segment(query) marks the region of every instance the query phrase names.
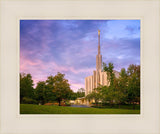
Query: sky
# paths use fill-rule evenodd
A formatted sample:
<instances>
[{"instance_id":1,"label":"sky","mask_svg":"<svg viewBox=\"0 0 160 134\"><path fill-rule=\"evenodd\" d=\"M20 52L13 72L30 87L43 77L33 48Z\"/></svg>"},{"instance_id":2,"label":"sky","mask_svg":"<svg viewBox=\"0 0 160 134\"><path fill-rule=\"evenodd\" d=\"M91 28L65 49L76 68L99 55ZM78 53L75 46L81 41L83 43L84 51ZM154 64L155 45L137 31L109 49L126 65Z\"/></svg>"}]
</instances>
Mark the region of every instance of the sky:
<instances>
[{"instance_id":1,"label":"sky","mask_svg":"<svg viewBox=\"0 0 160 134\"><path fill-rule=\"evenodd\" d=\"M130 64L140 65L140 20L20 20L20 73L30 73L34 82L34 88L37 82L46 80L49 75L55 75L59 72L65 74L65 78L69 81L72 91L76 91L80 88L85 88L84 78L91 75L96 68L96 56L98 52L98 30L100 30L100 43L101 47L102 61L106 63L112 62L114 65L114 70L120 71L122 67L127 69Z\"/></svg>"}]
</instances>

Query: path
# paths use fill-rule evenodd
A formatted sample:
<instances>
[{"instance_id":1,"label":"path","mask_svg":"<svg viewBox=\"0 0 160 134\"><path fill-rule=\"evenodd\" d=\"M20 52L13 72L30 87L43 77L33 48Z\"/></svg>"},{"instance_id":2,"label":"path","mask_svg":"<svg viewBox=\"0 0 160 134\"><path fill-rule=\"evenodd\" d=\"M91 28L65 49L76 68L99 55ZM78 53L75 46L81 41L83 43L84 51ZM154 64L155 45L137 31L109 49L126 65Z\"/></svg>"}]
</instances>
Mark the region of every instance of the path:
<instances>
[{"instance_id":1,"label":"path","mask_svg":"<svg viewBox=\"0 0 160 134\"><path fill-rule=\"evenodd\" d=\"M79 107L88 108L92 108L90 106L84 105L71 105L71 107Z\"/></svg>"}]
</instances>

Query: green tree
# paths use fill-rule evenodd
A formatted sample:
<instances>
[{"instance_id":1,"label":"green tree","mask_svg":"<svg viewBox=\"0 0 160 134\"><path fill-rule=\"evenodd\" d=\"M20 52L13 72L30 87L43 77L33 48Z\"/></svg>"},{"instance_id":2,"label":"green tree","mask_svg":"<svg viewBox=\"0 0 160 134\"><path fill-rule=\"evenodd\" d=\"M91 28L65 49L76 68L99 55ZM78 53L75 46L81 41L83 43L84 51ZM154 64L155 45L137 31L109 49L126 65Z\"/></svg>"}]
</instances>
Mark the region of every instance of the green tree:
<instances>
[{"instance_id":1,"label":"green tree","mask_svg":"<svg viewBox=\"0 0 160 134\"><path fill-rule=\"evenodd\" d=\"M53 92L54 88L53 84L54 82L53 78L54 78L52 75L48 77L46 81L42 81L38 82L36 87L35 92L36 99L39 103L43 105L44 104L50 102L54 102L55 100L55 94Z\"/></svg>"},{"instance_id":2,"label":"green tree","mask_svg":"<svg viewBox=\"0 0 160 134\"><path fill-rule=\"evenodd\" d=\"M90 93L84 98L90 102L93 98L92 94Z\"/></svg>"},{"instance_id":3,"label":"green tree","mask_svg":"<svg viewBox=\"0 0 160 134\"><path fill-rule=\"evenodd\" d=\"M77 93L77 98L80 97L84 97L85 96L85 92L84 88L80 88L80 90L79 88L77 92L76 95Z\"/></svg>"},{"instance_id":4,"label":"green tree","mask_svg":"<svg viewBox=\"0 0 160 134\"><path fill-rule=\"evenodd\" d=\"M78 97L77 98L77 93L72 91L71 89L71 93L70 91L68 99L72 100L76 100Z\"/></svg>"},{"instance_id":5,"label":"green tree","mask_svg":"<svg viewBox=\"0 0 160 134\"><path fill-rule=\"evenodd\" d=\"M140 102L140 66L138 65L133 65L133 64L129 66L127 71L128 75L128 101L132 103L133 105L133 109L135 109L135 104L136 102Z\"/></svg>"},{"instance_id":6,"label":"green tree","mask_svg":"<svg viewBox=\"0 0 160 134\"><path fill-rule=\"evenodd\" d=\"M113 63L108 63L108 65L104 63L103 64L103 69L107 74L107 78L109 81L110 85L108 86L113 87L114 85L114 81L115 77L114 70L113 71L114 67Z\"/></svg>"},{"instance_id":7,"label":"green tree","mask_svg":"<svg viewBox=\"0 0 160 134\"><path fill-rule=\"evenodd\" d=\"M20 73L20 103L23 103L23 99L24 97L27 98L33 99L34 97L33 93L34 91L33 84L34 86L31 74Z\"/></svg>"},{"instance_id":8,"label":"green tree","mask_svg":"<svg viewBox=\"0 0 160 134\"><path fill-rule=\"evenodd\" d=\"M120 108L120 104L122 103L125 103L127 100L127 92L128 86L127 88L128 84L127 86L128 82L128 77L127 72L124 67L123 69L122 67L119 78L116 80L115 85L117 85L116 88L117 89L116 92L116 100L118 103Z\"/></svg>"},{"instance_id":9,"label":"green tree","mask_svg":"<svg viewBox=\"0 0 160 134\"><path fill-rule=\"evenodd\" d=\"M101 93L102 91L102 101L103 103L107 103L110 102L111 98L112 100L112 96L110 90L108 86L103 86L102 89Z\"/></svg>"},{"instance_id":10,"label":"green tree","mask_svg":"<svg viewBox=\"0 0 160 134\"><path fill-rule=\"evenodd\" d=\"M54 88L53 93L55 94L56 98L57 102L58 100L59 106L61 105L61 101L64 99L68 99L70 95L71 91L70 86L67 79L64 78L65 75L61 73L58 72L57 75L55 75L53 79L54 83L53 84Z\"/></svg>"},{"instance_id":11,"label":"green tree","mask_svg":"<svg viewBox=\"0 0 160 134\"><path fill-rule=\"evenodd\" d=\"M45 89L46 102L52 102L56 101L56 93L54 91L55 87L54 86L54 76L50 75L52 76L48 76L46 82L46 91Z\"/></svg>"},{"instance_id":12,"label":"green tree","mask_svg":"<svg viewBox=\"0 0 160 134\"><path fill-rule=\"evenodd\" d=\"M43 105L45 102L46 104L46 98L45 94L46 90L46 83L43 81L39 81L41 82L38 82L36 87L35 92L36 99L39 103Z\"/></svg>"},{"instance_id":13,"label":"green tree","mask_svg":"<svg viewBox=\"0 0 160 134\"><path fill-rule=\"evenodd\" d=\"M90 101L93 100L94 100L96 105L98 104L98 102L102 100L102 97L101 86L98 87L94 89L93 90L91 93L86 96L86 99Z\"/></svg>"},{"instance_id":14,"label":"green tree","mask_svg":"<svg viewBox=\"0 0 160 134\"><path fill-rule=\"evenodd\" d=\"M111 99L109 100L112 108L113 104L113 103L116 98L116 93L115 95L116 91L115 93L116 90L115 79L114 69L113 71L114 67L113 63L108 63L108 64L107 66L104 62L103 65L103 69L107 74L107 78L109 82L109 84L108 88L104 88L104 89L108 90L103 92L108 94L104 95L107 97L108 95L108 99Z\"/></svg>"}]
</instances>

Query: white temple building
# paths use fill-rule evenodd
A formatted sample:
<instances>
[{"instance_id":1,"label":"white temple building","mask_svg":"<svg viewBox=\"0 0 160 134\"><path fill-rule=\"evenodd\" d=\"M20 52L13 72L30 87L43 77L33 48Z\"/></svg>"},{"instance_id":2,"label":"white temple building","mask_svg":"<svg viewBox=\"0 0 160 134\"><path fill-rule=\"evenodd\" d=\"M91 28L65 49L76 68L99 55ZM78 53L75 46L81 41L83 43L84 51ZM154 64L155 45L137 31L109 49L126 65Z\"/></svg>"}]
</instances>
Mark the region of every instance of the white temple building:
<instances>
[{"instance_id":1,"label":"white temple building","mask_svg":"<svg viewBox=\"0 0 160 134\"><path fill-rule=\"evenodd\" d=\"M93 75L89 76L85 78L85 96L86 96L93 91L93 89L98 87L100 85L105 86L103 85L109 86L109 81L107 79L107 73L103 71L102 70L102 56L100 50L100 30L98 30L98 54L96 56L96 70L93 71ZM114 71L116 76L117 78L119 74L117 71Z\"/></svg>"}]
</instances>

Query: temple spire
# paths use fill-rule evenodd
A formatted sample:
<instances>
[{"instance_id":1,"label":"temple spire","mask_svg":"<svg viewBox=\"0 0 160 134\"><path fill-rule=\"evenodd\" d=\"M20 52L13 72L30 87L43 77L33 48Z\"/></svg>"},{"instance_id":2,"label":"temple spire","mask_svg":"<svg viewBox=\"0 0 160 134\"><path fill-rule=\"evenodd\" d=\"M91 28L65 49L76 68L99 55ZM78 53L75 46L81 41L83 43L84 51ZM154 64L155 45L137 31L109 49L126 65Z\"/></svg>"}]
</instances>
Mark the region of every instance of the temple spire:
<instances>
[{"instance_id":1,"label":"temple spire","mask_svg":"<svg viewBox=\"0 0 160 134\"><path fill-rule=\"evenodd\" d=\"M96 57L96 67L97 71L101 71L102 67L102 55L100 53L100 30L98 30L98 53Z\"/></svg>"},{"instance_id":2,"label":"temple spire","mask_svg":"<svg viewBox=\"0 0 160 134\"><path fill-rule=\"evenodd\" d=\"M98 30L98 55L100 55L100 30Z\"/></svg>"}]
</instances>

